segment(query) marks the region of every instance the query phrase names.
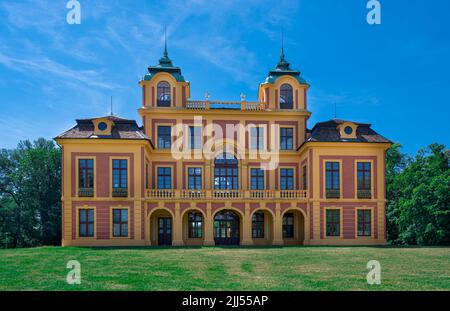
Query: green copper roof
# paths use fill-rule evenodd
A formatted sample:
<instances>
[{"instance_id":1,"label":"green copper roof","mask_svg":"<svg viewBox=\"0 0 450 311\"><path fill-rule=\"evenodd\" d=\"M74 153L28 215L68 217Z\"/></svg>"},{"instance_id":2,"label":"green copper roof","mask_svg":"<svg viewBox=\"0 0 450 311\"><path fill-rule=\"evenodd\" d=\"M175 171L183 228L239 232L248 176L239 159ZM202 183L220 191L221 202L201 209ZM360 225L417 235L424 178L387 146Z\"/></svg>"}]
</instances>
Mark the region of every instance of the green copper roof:
<instances>
[{"instance_id":1,"label":"green copper roof","mask_svg":"<svg viewBox=\"0 0 450 311\"><path fill-rule=\"evenodd\" d=\"M179 67L173 66L172 60L168 57L167 46L166 42L164 51L163 56L159 61L158 65L148 67L148 73L144 75L143 80L146 81L150 81L153 77L155 75L160 72L166 72L170 74L175 78L177 82L186 82L183 76Z\"/></svg>"},{"instance_id":2,"label":"green copper roof","mask_svg":"<svg viewBox=\"0 0 450 311\"><path fill-rule=\"evenodd\" d=\"M280 56L280 60L274 69L270 71L268 76L265 81L267 83L271 83L271 84L275 83L278 78L282 76L287 75L291 76L297 79L297 81L301 84L306 84L306 82L301 76L301 75L300 71L292 70L290 67L290 63L285 60L284 51L284 49L282 45Z\"/></svg>"}]
</instances>

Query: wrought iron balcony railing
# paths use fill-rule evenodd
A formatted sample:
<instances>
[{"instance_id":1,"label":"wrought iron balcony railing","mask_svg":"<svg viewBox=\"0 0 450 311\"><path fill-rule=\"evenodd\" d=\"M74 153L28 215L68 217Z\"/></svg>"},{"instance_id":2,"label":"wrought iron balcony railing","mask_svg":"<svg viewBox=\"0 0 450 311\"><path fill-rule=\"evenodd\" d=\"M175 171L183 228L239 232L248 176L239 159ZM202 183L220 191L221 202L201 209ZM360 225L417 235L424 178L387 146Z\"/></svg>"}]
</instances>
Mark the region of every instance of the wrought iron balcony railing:
<instances>
[{"instance_id":1,"label":"wrought iron balcony railing","mask_svg":"<svg viewBox=\"0 0 450 311\"><path fill-rule=\"evenodd\" d=\"M326 192L326 198L334 198L332 199L340 198L340 190L333 190L327 189Z\"/></svg>"},{"instance_id":2,"label":"wrought iron balcony railing","mask_svg":"<svg viewBox=\"0 0 450 311\"><path fill-rule=\"evenodd\" d=\"M357 195L358 199L370 199L372 198L372 194L371 190L357 190Z\"/></svg>"},{"instance_id":3,"label":"wrought iron balcony railing","mask_svg":"<svg viewBox=\"0 0 450 311\"><path fill-rule=\"evenodd\" d=\"M78 191L78 196L81 197L93 197L94 195L94 189L92 188L79 188Z\"/></svg>"},{"instance_id":4,"label":"wrought iron balcony railing","mask_svg":"<svg viewBox=\"0 0 450 311\"><path fill-rule=\"evenodd\" d=\"M115 197L127 197L128 195L128 188L113 188L112 192L112 196Z\"/></svg>"}]
</instances>

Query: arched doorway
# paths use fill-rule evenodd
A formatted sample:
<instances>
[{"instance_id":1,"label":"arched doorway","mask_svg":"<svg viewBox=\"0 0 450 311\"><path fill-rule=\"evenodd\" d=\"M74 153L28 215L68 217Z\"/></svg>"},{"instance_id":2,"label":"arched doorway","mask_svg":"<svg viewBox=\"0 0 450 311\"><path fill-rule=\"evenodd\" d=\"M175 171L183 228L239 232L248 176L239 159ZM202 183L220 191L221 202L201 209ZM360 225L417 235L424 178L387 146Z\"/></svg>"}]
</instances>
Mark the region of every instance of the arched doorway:
<instances>
[{"instance_id":1,"label":"arched doorway","mask_svg":"<svg viewBox=\"0 0 450 311\"><path fill-rule=\"evenodd\" d=\"M283 213L282 222L282 233L284 245L303 245L305 237L305 218L300 210L291 209Z\"/></svg>"},{"instance_id":2,"label":"arched doorway","mask_svg":"<svg viewBox=\"0 0 450 311\"><path fill-rule=\"evenodd\" d=\"M224 210L217 213L214 218L214 239L216 245L240 245L240 219L239 215L235 212L231 210Z\"/></svg>"},{"instance_id":3,"label":"arched doorway","mask_svg":"<svg viewBox=\"0 0 450 311\"><path fill-rule=\"evenodd\" d=\"M172 245L173 231L173 219L171 214L168 210L162 209L158 209L151 214L150 219L150 237L152 245L167 246Z\"/></svg>"}]
</instances>

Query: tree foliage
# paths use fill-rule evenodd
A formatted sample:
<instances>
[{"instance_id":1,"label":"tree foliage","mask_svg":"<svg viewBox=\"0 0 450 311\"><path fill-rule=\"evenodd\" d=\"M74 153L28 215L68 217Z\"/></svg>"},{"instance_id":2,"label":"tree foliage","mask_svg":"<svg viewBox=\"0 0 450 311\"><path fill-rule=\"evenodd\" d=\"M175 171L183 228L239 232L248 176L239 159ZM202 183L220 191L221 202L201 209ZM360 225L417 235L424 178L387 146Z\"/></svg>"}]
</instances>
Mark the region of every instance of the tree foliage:
<instances>
[{"instance_id":1,"label":"tree foliage","mask_svg":"<svg viewBox=\"0 0 450 311\"><path fill-rule=\"evenodd\" d=\"M41 138L32 143L28 141L20 142L15 150L1 150L0 155L0 245L4 247L18 247L42 245L55 245L60 243L61 205L60 201L61 195L61 152L52 141Z\"/></svg>"},{"instance_id":2,"label":"tree foliage","mask_svg":"<svg viewBox=\"0 0 450 311\"><path fill-rule=\"evenodd\" d=\"M386 171L387 195L387 239L394 244L425 245L450 245L450 184L449 153L445 150L445 146L438 144L433 144L426 148L420 150L415 157L409 157L400 151L400 145L396 144L387 152Z\"/></svg>"}]
</instances>

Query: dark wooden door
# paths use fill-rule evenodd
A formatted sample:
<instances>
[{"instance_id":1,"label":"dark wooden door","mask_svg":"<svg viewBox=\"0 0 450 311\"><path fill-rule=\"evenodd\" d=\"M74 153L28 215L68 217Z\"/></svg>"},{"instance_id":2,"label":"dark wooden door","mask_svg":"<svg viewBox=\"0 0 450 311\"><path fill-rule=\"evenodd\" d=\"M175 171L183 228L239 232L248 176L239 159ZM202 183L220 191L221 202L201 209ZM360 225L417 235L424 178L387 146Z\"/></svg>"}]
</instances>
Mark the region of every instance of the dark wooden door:
<instances>
[{"instance_id":1,"label":"dark wooden door","mask_svg":"<svg viewBox=\"0 0 450 311\"><path fill-rule=\"evenodd\" d=\"M234 213L235 212L229 211L225 211L220 213L215 217L214 224L214 237L216 245L239 245L240 239L240 225L239 216Z\"/></svg>"},{"instance_id":2,"label":"dark wooden door","mask_svg":"<svg viewBox=\"0 0 450 311\"><path fill-rule=\"evenodd\" d=\"M158 245L172 245L172 219L169 217L159 217L158 220Z\"/></svg>"}]
</instances>

